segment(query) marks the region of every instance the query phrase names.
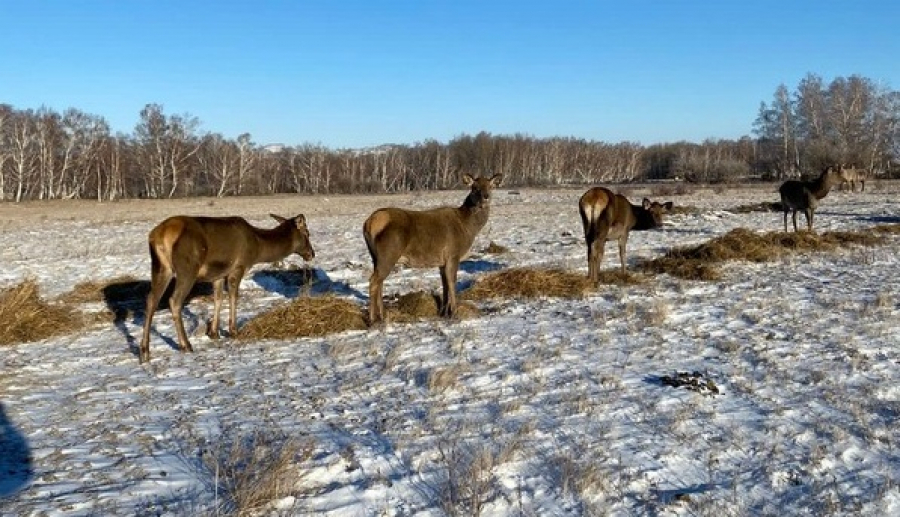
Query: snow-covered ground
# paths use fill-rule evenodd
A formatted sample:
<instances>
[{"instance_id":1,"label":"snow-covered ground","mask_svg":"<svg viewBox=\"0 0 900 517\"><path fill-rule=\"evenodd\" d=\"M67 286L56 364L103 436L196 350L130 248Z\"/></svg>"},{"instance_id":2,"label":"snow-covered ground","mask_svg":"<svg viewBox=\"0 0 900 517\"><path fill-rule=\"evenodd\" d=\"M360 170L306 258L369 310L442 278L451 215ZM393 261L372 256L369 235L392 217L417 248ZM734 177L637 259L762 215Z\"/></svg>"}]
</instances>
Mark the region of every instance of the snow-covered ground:
<instances>
[{"instance_id":1,"label":"snow-covered ground","mask_svg":"<svg viewBox=\"0 0 900 517\"><path fill-rule=\"evenodd\" d=\"M143 324L140 317L45 341L0 348L0 451L0 512L4 515L213 515L228 497L224 479L202 458L223 457L234 440L255 436L304 444L311 454L297 458L292 482L262 513L343 516L378 515L855 515L900 515L900 287L896 281L900 240L892 236L886 246L787 256L773 263L727 263L723 280L709 283L656 276L637 286L604 286L582 299L500 300L482 306L483 317L460 321L433 321L313 338L247 343L193 336L194 354L178 353L168 311L156 316L149 366L140 366L132 349ZM34 277L49 300L81 283L127 276L149 279L146 233L161 218L178 213L245 216L257 225L271 225L266 213L307 214L320 282L340 284L340 294L365 305L370 262L360 233L363 220L375 207L393 205L421 208L462 202L463 191L398 196L213 200L42 203L0 206L0 288ZM500 267L547 266L587 272L576 202L582 190L500 189L495 197L492 214L461 273L461 284ZM769 212L735 213L728 208L777 199L772 187L706 189L657 199L698 210L668 217L664 230L632 233L628 261L659 256L672 246L699 243L738 227L766 232L781 229L781 214ZM896 185L882 183L861 194L834 192L821 202L816 230L868 228L881 222L900 222ZM260 273L260 265L242 282L241 322L297 294ZM386 294L440 288L437 270L404 269L388 277ZM693 371L716 384L718 395L667 386L662 378ZM185 319L191 333L211 310L206 301L194 300ZM510 249L502 255L479 254L491 240ZM619 266L613 243L608 244L604 268ZM634 203L650 191L634 187L628 193Z\"/></svg>"}]
</instances>

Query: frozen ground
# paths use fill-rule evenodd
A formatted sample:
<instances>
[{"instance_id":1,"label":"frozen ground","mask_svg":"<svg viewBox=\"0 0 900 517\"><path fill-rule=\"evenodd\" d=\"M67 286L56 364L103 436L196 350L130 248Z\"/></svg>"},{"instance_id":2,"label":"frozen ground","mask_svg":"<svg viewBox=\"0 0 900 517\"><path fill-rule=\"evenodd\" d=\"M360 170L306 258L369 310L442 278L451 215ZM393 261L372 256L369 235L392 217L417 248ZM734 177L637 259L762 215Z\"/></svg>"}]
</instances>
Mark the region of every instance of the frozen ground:
<instances>
[{"instance_id":1,"label":"frozen ground","mask_svg":"<svg viewBox=\"0 0 900 517\"><path fill-rule=\"evenodd\" d=\"M501 300L482 306L484 317L456 322L435 321L307 339L245 343L194 336L195 355L178 353L168 312L156 317L150 366L140 366L132 349L143 322L138 318L46 341L0 348L0 512L4 515L192 515L227 510L227 491L203 457L220 454L238 439L263 435L274 441L290 438L311 447L311 454L297 459L293 481L262 513L341 516L378 515L854 515L900 515L900 288L895 281L900 241L893 237L887 246L790 256L769 264L729 263L723 281L707 283L658 276L632 287L602 286L586 299ZM0 206L0 288L36 277L46 298L54 298L83 281L101 281L127 275L149 279L146 233L158 220L175 213L243 215L258 225L271 225L266 213L307 214L321 283L340 282L346 296L365 305L370 264L361 235L362 220L376 207L390 204L423 208L462 201L463 191L387 197L353 197L54 203ZM545 265L586 272L576 201L582 190L498 190L491 218L460 275L462 284L495 268ZM728 208L777 199L773 186L703 191L661 198L698 211L670 216L664 229L632 234L628 261L658 256L672 246L702 242L738 226L766 232L782 228L780 213L733 213ZM882 222L900 222L896 185L881 183L863 195L834 192L822 202L816 229L863 229ZM298 293L262 274L244 279L240 315L242 321ZM437 270L406 270L393 273L384 287L387 294L440 287ZM718 386L718 395L667 386L662 377L695 371ZM211 310L198 299L189 306L189 333ZM500 256L479 253L491 240L510 249ZM619 264L610 242L604 267ZM635 203L647 192L633 187L628 194Z\"/></svg>"}]
</instances>

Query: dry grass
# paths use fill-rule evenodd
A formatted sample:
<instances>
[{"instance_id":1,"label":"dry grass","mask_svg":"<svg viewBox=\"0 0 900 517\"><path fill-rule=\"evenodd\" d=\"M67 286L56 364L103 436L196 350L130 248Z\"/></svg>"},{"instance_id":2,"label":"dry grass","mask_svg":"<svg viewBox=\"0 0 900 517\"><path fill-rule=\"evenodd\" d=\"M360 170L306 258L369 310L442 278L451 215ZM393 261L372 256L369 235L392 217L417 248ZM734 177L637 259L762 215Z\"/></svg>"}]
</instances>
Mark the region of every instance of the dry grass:
<instances>
[{"instance_id":1,"label":"dry grass","mask_svg":"<svg viewBox=\"0 0 900 517\"><path fill-rule=\"evenodd\" d=\"M254 317L239 329L237 337L241 339L284 339L298 337L322 336L345 331L365 329L366 325L361 308L357 303L331 295L313 297L301 296L290 303L273 308Z\"/></svg>"},{"instance_id":2,"label":"dry grass","mask_svg":"<svg viewBox=\"0 0 900 517\"><path fill-rule=\"evenodd\" d=\"M870 230L856 231L838 231L819 234L808 232L781 232L759 233L743 228L737 228L725 234L696 246L673 248L662 257L644 262L639 266L644 270L653 273L665 273L681 278L699 280L717 280L721 275L714 265L727 261L741 260L753 262L765 262L773 260L787 252L798 251L804 252L827 251L852 245L873 246L884 242L885 237Z\"/></svg>"},{"instance_id":3,"label":"dry grass","mask_svg":"<svg viewBox=\"0 0 900 517\"><path fill-rule=\"evenodd\" d=\"M532 298L547 297L580 298L596 288L584 274L559 269L522 267L508 269L492 273L479 278L463 295L466 299L481 300L496 298ZM639 284L643 281L642 277L629 273L622 274L619 269L601 272L600 284L627 285Z\"/></svg>"},{"instance_id":4,"label":"dry grass","mask_svg":"<svg viewBox=\"0 0 900 517\"><path fill-rule=\"evenodd\" d=\"M15 286L0 290L0 345L8 345L18 343L36 341L60 335L69 334L79 330L91 323L90 319L64 304L49 303L41 298L37 282L30 279Z\"/></svg>"},{"instance_id":5,"label":"dry grass","mask_svg":"<svg viewBox=\"0 0 900 517\"><path fill-rule=\"evenodd\" d=\"M218 442L204 452L201 458L210 479L206 480L216 493L217 511L229 515L253 515L278 499L294 493L297 480L302 476L297 466L309 459L314 449L311 442L303 442L276 432L256 431L249 434L238 434L222 436Z\"/></svg>"}]
</instances>

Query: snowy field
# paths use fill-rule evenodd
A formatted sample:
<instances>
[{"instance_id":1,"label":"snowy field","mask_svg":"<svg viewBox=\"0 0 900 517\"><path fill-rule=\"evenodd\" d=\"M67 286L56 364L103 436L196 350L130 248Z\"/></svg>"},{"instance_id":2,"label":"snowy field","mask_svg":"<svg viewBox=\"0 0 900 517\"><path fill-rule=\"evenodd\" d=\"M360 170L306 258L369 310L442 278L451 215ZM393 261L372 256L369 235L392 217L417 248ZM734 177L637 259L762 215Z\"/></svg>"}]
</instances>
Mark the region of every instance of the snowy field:
<instances>
[{"instance_id":1,"label":"snowy field","mask_svg":"<svg viewBox=\"0 0 900 517\"><path fill-rule=\"evenodd\" d=\"M899 238L890 236L886 246L787 256L765 264L728 263L721 282L699 282L654 275L635 287L603 286L583 299L499 300L482 305L480 319L436 321L285 341L246 342L193 336L194 354L178 353L169 312L156 315L149 367L139 365L134 350L142 329L140 317L45 341L0 348L0 515L213 515L234 510L224 475L203 458L227 458L230 445L250 437L302 446L292 465L292 480L260 514L345 516L464 515L703 515L707 516L808 515L900 515L900 329ZM462 202L464 191L393 196L150 201L0 204L0 288L34 277L49 300L83 282L109 280L128 275L149 280L148 231L168 214L242 215L259 226L274 226L267 213L308 216L319 283L365 306L371 264L361 235L362 220L375 208L388 205L422 208ZM501 267L546 266L587 273L576 200L583 190L499 189L494 197L491 217L459 274L461 285ZM740 226L757 231L781 230L781 213L728 211L740 205L778 200L773 185L649 197L698 210L669 216L663 230L632 233L628 262L659 256L673 246L700 243ZM816 230L859 229L900 221L899 184L871 182L864 195L832 191L817 213ZM297 287L281 285L257 268L242 283L240 322L299 295ZM385 294L440 289L438 270L403 269L387 278ZM698 372L716 385L718 394L668 386L662 379L678 372ZM188 306L188 333L197 331L212 309L200 298ZM615 245L609 242L603 268L619 267ZM510 249L506 254L480 253L492 241ZM635 187L626 191L634 203L652 191Z\"/></svg>"}]
</instances>

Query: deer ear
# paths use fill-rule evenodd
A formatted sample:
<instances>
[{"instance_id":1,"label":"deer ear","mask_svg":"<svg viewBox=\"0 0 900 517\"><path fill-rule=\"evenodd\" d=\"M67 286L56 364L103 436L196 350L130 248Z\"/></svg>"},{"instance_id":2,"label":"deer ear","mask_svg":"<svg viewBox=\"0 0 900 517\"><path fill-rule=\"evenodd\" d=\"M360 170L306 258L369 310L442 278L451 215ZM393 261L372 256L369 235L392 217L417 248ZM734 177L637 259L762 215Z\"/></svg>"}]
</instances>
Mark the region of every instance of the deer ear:
<instances>
[{"instance_id":1,"label":"deer ear","mask_svg":"<svg viewBox=\"0 0 900 517\"><path fill-rule=\"evenodd\" d=\"M462 175L463 184L468 187L472 185L475 181L473 177L470 174L466 173Z\"/></svg>"},{"instance_id":2,"label":"deer ear","mask_svg":"<svg viewBox=\"0 0 900 517\"><path fill-rule=\"evenodd\" d=\"M503 179L503 175L498 173L491 177L490 181L492 186L494 187L498 187L501 183Z\"/></svg>"},{"instance_id":3,"label":"deer ear","mask_svg":"<svg viewBox=\"0 0 900 517\"><path fill-rule=\"evenodd\" d=\"M285 218L274 214L268 214L279 223L283 223L287 220Z\"/></svg>"},{"instance_id":4,"label":"deer ear","mask_svg":"<svg viewBox=\"0 0 900 517\"><path fill-rule=\"evenodd\" d=\"M664 210L671 211L673 208L673 202L669 201L670 202L667 202L662 206L666 209Z\"/></svg>"},{"instance_id":5,"label":"deer ear","mask_svg":"<svg viewBox=\"0 0 900 517\"><path fill-rule=\"evenodd\" d=\"M306 227L306 219L304 215L302 214L298 214L294 219L295 225L299 228L301 229Z\"/></svg>"},{"instance_id":6,"label":"deer ear","mask_svg":"<svg viewBox=\"0 0 900 517\"><path fill-rule=\"evenodd\" d=\"M646 209L650 209L650 208L652 205L651 201L647 198L643 198L642 205L643 208Z\"/></svg>"}]
</instances>

